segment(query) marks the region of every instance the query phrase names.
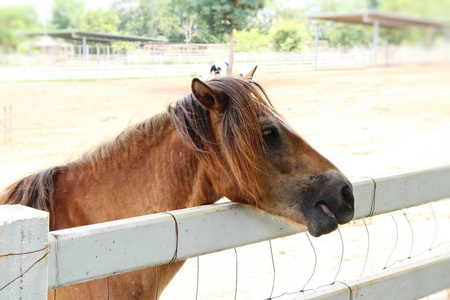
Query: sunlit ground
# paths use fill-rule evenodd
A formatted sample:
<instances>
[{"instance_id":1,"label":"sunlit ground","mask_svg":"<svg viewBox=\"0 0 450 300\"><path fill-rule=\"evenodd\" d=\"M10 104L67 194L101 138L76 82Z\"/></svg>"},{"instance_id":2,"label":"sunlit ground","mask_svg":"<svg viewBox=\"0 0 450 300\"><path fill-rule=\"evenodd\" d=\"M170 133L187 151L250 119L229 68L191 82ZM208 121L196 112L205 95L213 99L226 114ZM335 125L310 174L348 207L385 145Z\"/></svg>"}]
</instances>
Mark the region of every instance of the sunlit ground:
<instances>
[{"instance_id":1,"label":"sunlit ground","mask_svg":"<svg viewBox=\"0 0 450 300\"><path fill-rule=\"evenodd\" d=\"M435 65L394 66L386 68L264 74L256 74L255 79L265 87L275 106L302 136L350 177L373 176L450 164L450 64ZM189 92L190 78L162 78L115 81L81 82L0 83L0 107L11 104L13 112L12 142L4 144L0 135L0 187L4 186L34 171L74 159L100 142L115 135L128 125L163 111L168 104ZM277 276L274 295L302 288L312 267L311 247L304 234L291 238L274 241L274 248ZM239 275L238 299L269 298L272 286L272 265L268 242L259 245L238 249ZM234 250L215 256L200 257L199 297L203 299L233 298L234 294L235 262ZM379 239L373 241L373 248L384 244L383 250L371 250L365 274L379 270L387 260L392 247L394 226L390 215L368 221L379 225L371 237ZM357 273L366 256L367 234L361 220L343 230L346 252L343 266ZM340 243L337 233L325 238L312 241L326 246L315 246L317 251L336 249L334 255L322 254L332 260L318 259L324 271L307 286L312 287L331 282L339 265ZM424 209L406 210L411 219L418 220L413 224L416 241L423 241L414 244L414 253L422 252L431 242L431 234L435 229L431 209L426 205ZM180 298L180 295L196 295L196 260L190 260L163 295L163 299ZM403 245L398 247L397 259L404 258L411 247L409 227L401 214L396 216ZM450 205L444 201L433 206L439 217L440 239L445 242L444 228L449 228ZM297 273L299 279L291 276L287 279L282 275ZM358 266L351 267L355 260Z\"/></svg>"}]
</instances>

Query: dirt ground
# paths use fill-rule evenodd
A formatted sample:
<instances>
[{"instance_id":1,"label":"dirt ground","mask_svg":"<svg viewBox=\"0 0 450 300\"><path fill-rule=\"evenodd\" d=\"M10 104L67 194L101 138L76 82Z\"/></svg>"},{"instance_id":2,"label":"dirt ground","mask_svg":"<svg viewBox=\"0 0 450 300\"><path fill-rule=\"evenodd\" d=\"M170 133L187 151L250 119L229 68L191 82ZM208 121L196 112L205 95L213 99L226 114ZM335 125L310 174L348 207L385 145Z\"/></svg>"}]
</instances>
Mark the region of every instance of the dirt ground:
<instances>
[{"instance_id":1,"label":"dirt ground","mask_svg":"<svg viewBox=\"0 0 450 300\"><path fill-rule=\"evenodd\" d=\"M256 73L255 78L267 91L275 107L300 134L351 178L380 175L450 164L450 64L395 66L387 68L260 74ZM77 82L0 83L0 109L5 105L13 105L13 131L12 142L5 144L0 135L0 190L8 184L34 171L60 164L77 157L102 141L116 135L127 126L164 110L169 103L180 98L189 92L190 78L145 79ZM413 248L413 254L422 253L430 245L445 245L439 248L449 249L448 231L450 224L450 205L444 201L415 209L405 210L413 223L415 241L411 247L412 234L402 213L367 219L368 223L378 224L379 233L372 233L370 253L377 253L372 237L379 235L379 244L386 248L381 258L370 254L364 275L381 270L386 261L395 261L395 254L389 259L390 248L395 241L393 227L398 226L397 234L404 237L404 247L396 246L398 259L408 257L407 250ZM272 243L277 276L273 296L301 289L306 282L314 265L314 256L305 233L293 237L277 240ZM272 289L273 271L269 242L238 248L238 299L260 299L269 297ZM234 298L236 273L235 251L229 250L218 254L204 256L199 259L200 267L199 299ZM368 236L361 220L343 227L342 234L346 251L338 279L344 280L348 274L360 273L365 260ZM341 247L339 234L332 234L327 237L313 240L318 256L317 273L307 286L311 288L332 282L339 266ZM188 261L163 295L163 299L196 298L197 261L193 259ZM329 255L330 244L337 251L334 255ZM435 231L435 223L439 224L437 235L429 233ZM449 298L445 292L439 299ZM437 214L437 222L430 216ZM393 217L399 224L392 222Z\"/></svg>"}]
</instances>

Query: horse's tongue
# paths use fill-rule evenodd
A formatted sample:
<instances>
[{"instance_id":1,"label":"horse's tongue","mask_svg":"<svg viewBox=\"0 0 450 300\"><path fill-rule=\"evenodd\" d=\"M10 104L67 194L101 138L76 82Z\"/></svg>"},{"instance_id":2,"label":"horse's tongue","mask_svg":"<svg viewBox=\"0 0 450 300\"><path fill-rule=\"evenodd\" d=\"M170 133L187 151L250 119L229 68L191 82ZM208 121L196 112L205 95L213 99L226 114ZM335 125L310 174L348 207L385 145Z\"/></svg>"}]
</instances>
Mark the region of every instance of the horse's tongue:
<instances>
[{"instance_id":1,"label":"horse's tongue","mask_svg":"<svg viewBox=\"0 0 450 300\"><path fill-rule=\"evenodd\" d=\"M331 212L327 206L321 203L319 205L325 214L331 217L335 217L333 213Z\"/></svg>"}]
</instances>

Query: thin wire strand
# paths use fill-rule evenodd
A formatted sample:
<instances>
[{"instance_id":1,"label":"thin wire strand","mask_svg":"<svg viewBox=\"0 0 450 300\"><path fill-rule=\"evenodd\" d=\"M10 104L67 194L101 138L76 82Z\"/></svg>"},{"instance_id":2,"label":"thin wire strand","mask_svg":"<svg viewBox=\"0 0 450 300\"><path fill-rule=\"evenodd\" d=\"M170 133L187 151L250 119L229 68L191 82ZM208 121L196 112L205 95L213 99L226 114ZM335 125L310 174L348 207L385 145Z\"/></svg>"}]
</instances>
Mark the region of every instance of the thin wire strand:
<instances>
[{"instance_id":1,"label":"thin wire strand","mask_svg":"<svg viewBox=\"0 0 450 300\"><path fill-rule=\"evenodd\" d=\"M272 285L271 291L269 299L272 299L274 289L275 285L276 276L276 272L274 259L272 245L270 240L269 239L269 244L271 256L273 272L273 276Z\"/></svg>"},{"instance_id":2,"label":"thin wire strand","mask_svg":"<svg viewBox=\"0 0 450 300\"><path fill-rule=\"evenodd\" d=\"M438 228L438 224L437 219L432 203L429 203L429 206L433 217L434 223L434 236L430 248L429 246L429 250L432 250L435 244L437 238Z\"/></svg>"},{"instance_id":3,"label":"thin wire strand","mask_svg":"<svg viewBox=\"0 0 450 300\"><path fill-rule=\"evenodd\" d=\"M340 232L339 226L337 229L340 237L341 243L341 255L339 267L336 274L332 284L335 282L339 274L343 263L344 251L344 243L341 231Z\"/></svg>"},{"instance_id":4,"label":"thin wire strand","mask_svg":"<svg viewBox=\"0 0 450 300\"><path fill-rule=\"evenodd\" d=\"M312 248L314 255L314 265L312 273L307 281L301 290L302 291L304 291L309 282L311 281L315 273L317 265L317 254L314 246L308 233L309 232L305 232L305 233Z\"/></svg>"},{"instance_id":5,"label":"thin wire strand","mask_svg":"<svg viewBox=\"0 0 450 300\"><path fill-rule=\"evenodd\" d=\"M411 243L410 250L408 258L411 258L414 244L414 231L411 223L404 210L402 208L402 212L404 216L408 223L410 229L411 235Z\"/></svg>"},{"instance_id":6,"label":"thin wire strand","mask_svg":"<svg viewBox=\"0 0 450 300\"><path fill-rule=\"evenodd\" d=\"M199 264L200 264L199 260L199 256L197 256L197 274L196 289L196 295L195 299L197 300L198 299L199 285Z\"/></svg>"},{"instance_id":7,"label":"thin wire strand","mask_svg":"<svg viewBox=\"0 0 450 300\"><path fill-rule=\"evenodd\" d=\"M370 211L367 217L372 217L374 215L375 211L375 205L376 195L377 187L377 183L375 179L371 177L366 176L364 177L371 179L374 185L374 189L372 198Z\"/></svg>"},{"instance_id":8,"label":"thin wire strand","mask_svg":"<svg viewBox=\"0 0 450 300\"><path fill-rule=\"evenodd\" d=\"M175 235L176 239L175 244L175 250L172 259L168 262L171 263L172 263L176 261L177 260L178 246L179 240L179 236L178 223L176 218L172 213L168 212L165 213L169 215L173 218L175 226Z\"/></svg>"},{"instance_id":9,"label":"thin wire strand","mask_svg":"<svg viewBox=\"0 0 450 300\"><path fill-rule=\"evenodd\" d=\"M310 291L314 290L312 289L305 290L305 288L310 281L313 277L314 276L317 264L317 254L313 244L307 232L305 232L305 236L306 235L313 250L314 255L315 259L314 265L312 273L307 281L301 290L292 292L285 292L277 296L272 296L266 300L271 300L275 299L280 298L287 295L293 295L301 293L303 293L306 291Z\"/></svg>"},{"instance_id":10,"label":"thin wire strand","mask_svg":"<svg viewBox=\"0 0 450 300\"><path fill-rule=\"evenodd\" d=\"M394 222L396 230L396 237L395 241L394 246L383 269L386 269L389 262L396 248L398 240L398 226L396 221L392 213L389 213L389 214Z\"/></svg>"},{"instance_id":11,"label":"thin wire strand","mask_svg":"<svg viewBox=\"0 0 450 300\"><path fill-rule=\"evenodd\" d=\"M36 253L37 252L47 249L46 253L44 254L30 266L23 272L18 276L13 279L0 288L0 291L4 290L7 287L26 274L37 264L41 261L50 253L50 249L51 249L50 245L47 243L45 247L39 250L32 251L28 252L24 252L24 254ZM8 255L10 254L6 255L4 256L10 256ZM13 255L18 255L16 254L15 254Z\"/></svg>"},{"instance_id":12,"label":"thin wire strand","mask_svg":"<svg viewBox=\"0 0 450 300\"><path fill-rule=\"evenodd\" d=\"M340 283L346 286L349 290L349 299L352 300L353 300L353 291L351 287L351 286L346 283L342 281L337 281L335 282Z\"/></svg>"},{"instance_id":13,"label":"thin wire strand","mask_svg":"<svg viewBox=\"0 0 450 300\"><path fill-rule=\"evenodd\" d=\"M361 270L360 276L362 276L365 270L367 263L369 255L370 243L370 237L369 230L364 218L362 220L364 224L366 230L367 236L367 248L366 255L362 271Z\"/></svg>"},{"instance_id":14,"label":"thin wire strand","mask_svg":"<svg viewBox=\"0 0 450 300\"><path fill-rule=\"evenodd\" d=\"M385 266L385 268L388 268L394 265L398 262L403 262L403 261L411 259L412 257L416 257L428 251L425 251L414 256L412 256L412 252L414 243L414 233L413 228L409 220L409 219L404 211L405 210L401 210L403 214L409 225L409 226L411 233L411 242L410 251L408 257L407 257L403 259L399 259L393 262L389 265Z\"/></svg>"},{"instance_id":15,"label":"thin wire strand","mask_svg":"<svg viewBox=\"0 0 450 300\"><path fill-rule=\"evenodd\" d=\"M235 265L235 273L236 271L235 278L235 293L234 298L235 300L237 299L238 283L238 255L237 250L238 249L234 248L235 256L235 260L236 264Z\"/></svg>"},{"instance_id":16,"label":"thin wire strand","mask_svg":"<svg viewBox=\"0 0 450 300\"><path fill-rule=\"evenodd\" d=\"M50 244L46 244L44 247L39 249L25 252L18 253L14 253L2 254L1 253L0 258L4 257L13 256L18 256L32 254L44 251L51 246L48 245Z\"/></svg>"}]
</instances>

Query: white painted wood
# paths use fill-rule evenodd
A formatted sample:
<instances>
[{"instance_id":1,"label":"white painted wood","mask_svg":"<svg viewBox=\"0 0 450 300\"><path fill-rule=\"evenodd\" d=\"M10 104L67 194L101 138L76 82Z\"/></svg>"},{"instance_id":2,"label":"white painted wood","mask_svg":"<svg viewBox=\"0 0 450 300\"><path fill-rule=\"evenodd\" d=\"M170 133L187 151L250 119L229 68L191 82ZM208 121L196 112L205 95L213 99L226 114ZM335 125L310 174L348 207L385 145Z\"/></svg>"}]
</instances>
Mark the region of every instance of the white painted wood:
<instances>
[{"instance_id":1,"label":"white painted wood","mask_svg":"<svg viewBox=\"0 0 450 300\"><path fill-rule=\"evenodd\" d=\"M417 299L450 287L450 253L447 254L425 260L395 269L391 269L380 274L362 277L352 282L346 282L347 285L337 282L333 285L327 286L307 294L301 294L284 299L322 299L337 300L360 299L374 300L383 299ZM352 291L352 297L350 297L350 287Z\"/></svg>"},{"instance_id":2,"label":"white painted wood","mask_svg":"<svg viewBox=\"0 0 450 300\"><path fill-rule=\"evenodd\" d=\"M10 300L21 299L47 299L47 270L48 260L46 256L48 249L47 239L49 232L49 214L45 212L20 205L0 205L0 299L6 299Z\"/></svg>"},{"instance_id":3,"label":"white painted wood","mask_svg":"<svg viewBox=\"0 0 450 300\"><path fill-rule=\"evenodd\" d=\"M50 256L49 274L53 275L49 280L47 288L51 289L60 286L86 281L136 269L145 268L153 265L167 263L171 260L176 248L175 226L172 217L166 213L151 215L68 229L51 232L49 240L52 249L57 251Z\"/></svg>"},{"instance_id":4,"label":"white painted wood","mask_svg":"<svg viewBox=\"0 0 450 300\"><path fill-rule=\"evenodd\" d=\"M162 213L134 218L74 228L50 232L49 242L56 251L50 257L49 275L53 276L49 279L49 289L102 277L170 262L174 256L176 248L176 238L175 221L170 214ZM187 209L170 212L176 219L178 230L178 248L176 260L182 260L204 254L218 251L291 234L305 230L300 226L295 228L283 219L271 216L262 211L246 206L230 203L226 203L196 208Z\"/></svg>"},{"instance_id":5,"label":"white painted wood","mask_svg":"<svg viewBox=\"0 0 450 300\"><path fill-rule=\"evenodd\" d=\"M108 64L108 59L118 62L128 60L129 65L89 64L81 67L65 66L39 67L0 67L0 81L43 81L52 80L113 79L121 78L187 76L191 77L193 72L200 73L208 68L210 63L218 58L214 56L194 56L184 57L186 61L196 61L196 64L171 64L172 61L181 57L174 52L173 55L143 56L133 54L125 58L116 54L112 51L109 59L107 55L102 55L101 60ZM320 52L319 58L316 62L314 53L295 54L277 53L269 53L265 54L259 53L237 53L235 61L237 69L244 71L254 66L254 62L258 61L258 73L265 72L277 72L314 70L315 66L319 69L325 69L365 67L370 66L370 61L373 56L373 50L355 49L343 52L338 50ZM439 63L446 59L442 57L443 50L439 48L423 50L401 46L390 52L390 62L395 64L408 63ZM84 58L80 56L74 59L82 63ZM149 61L159 62L161 64L144 64ZM83 53L81 44L78 49L79 53ZM90 56L91 62L96 58Z\"/></svg>"},{"instance_id":6,"label":"white painted wood","mask_svg":"<svg viewBox=\"0 0 450 300\"><path fill-rule=\"evenodd\" d=\"M185 259L219 251L229 249L275 238L291 235L306 230L304 226L297 225L290 223L285 219L270 215L262 211L249 206L232 203L225 203L212 206L201 210L195 208L172 212L177 221L180 234L179 238L178 259L182 260Z\"/></svg>"},{"instance_id":7,"label":"white painted wood","mask_svg":"<svg viewBox=\"0 0 450 300\"><path fill-rule=\"evenodd\" d=\"M373 179L366 177L368 178L362 178L352 181L353 189L354 187L355 209L355 214L354 219L359 219L370 215L372 208L374 197L375 185Z\"/></svg>"},{"instance_id":8,"label":"white painted wood","mask_svg":"<svg viewBox=\"0 0 450 300\"><path fill-rule=\"evenodd\" d=\"M53 249L57 249L58 253L50 255L49 280L49 288L67 285L128 271L166 263L172 259L176 249L175 222L171 215L164 213L51 232L49 239ZM177 261L204 254L232 248L305 231L305 227L293 225L284 219L272 216L254 208L233 203L225 203L170 212L176 219L178 230L178 242ZM450 197L450 166L373 179L365 178L353 181L356 203L355 219L366 217L372 213L379 214L443 198ZM375 202L372 201L375 190Z\"/></svg>"},{"instance_id":9,"label":"white painted wood","mask_svg":"<svg viewBox=\"0 0 450 300\"><path fill-rule=\"evenodd\" d=\"M438 168L413 172L404 174L400 174L379 178L375 178L376 184L375 214L379 214L396 210L410 207L447 197L450 197L450 166L447 166Z\"/></svg>"}]
</instances>

